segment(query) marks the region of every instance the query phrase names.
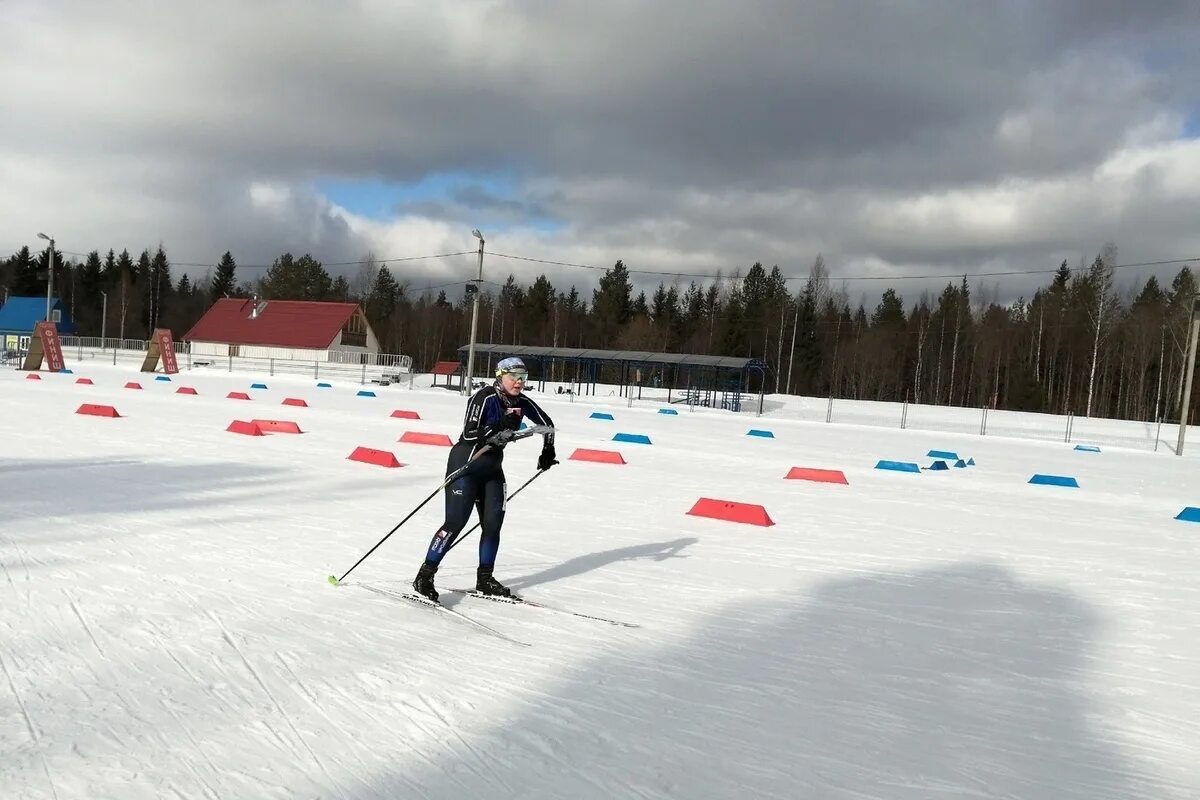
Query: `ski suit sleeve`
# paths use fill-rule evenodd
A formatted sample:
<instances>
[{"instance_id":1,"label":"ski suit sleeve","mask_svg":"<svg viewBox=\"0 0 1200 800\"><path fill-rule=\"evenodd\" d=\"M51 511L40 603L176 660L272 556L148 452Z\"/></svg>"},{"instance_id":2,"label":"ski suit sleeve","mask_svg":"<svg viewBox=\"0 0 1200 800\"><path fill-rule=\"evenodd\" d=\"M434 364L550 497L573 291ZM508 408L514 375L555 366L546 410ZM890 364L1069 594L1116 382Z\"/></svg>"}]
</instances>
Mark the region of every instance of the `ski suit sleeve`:
<instances>
[{"instance_id":1,"label":"ski suit sleeve","mask_svg":"<svg viewBox=\"0 0 1200 800\"><path fill-rule=\"evenodd\" d=\"M502 428L504 409L494 390L489 388L480 391L473 395L467 406L464 419L463 441L476 443L485 442Z\"/></svg>"},{"instance_id":2,"label":"ski suit sleeve","mask_svg":"<svg viewBox=\"0 0 1200 800\"><path fill-rule=\"evenodd\" d=\"M553 422L549 415L542 409L531 399L527 395L523 396L524 403L522 403L525 416L535 424L553 427ZM552 449L554 446L554 433L552 432L545 435L543 449Z\"/></svg>"}]
</instances>

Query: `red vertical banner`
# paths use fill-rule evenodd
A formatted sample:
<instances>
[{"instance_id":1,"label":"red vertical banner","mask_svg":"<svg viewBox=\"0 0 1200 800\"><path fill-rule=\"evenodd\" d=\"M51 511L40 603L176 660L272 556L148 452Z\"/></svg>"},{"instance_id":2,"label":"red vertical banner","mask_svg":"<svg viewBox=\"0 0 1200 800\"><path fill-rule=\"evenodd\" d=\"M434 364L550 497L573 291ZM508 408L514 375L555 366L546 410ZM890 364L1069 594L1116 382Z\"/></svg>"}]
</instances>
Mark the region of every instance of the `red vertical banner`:
<instances>
[{"instance_id":1,"label":"red vertical banner","mask_svg":"<svg viewBox=\"0 0 1200 800\"><path fill-rule=\"evenodd\" d=\"M174 374L178 373L178 369L175 350L174 352L172 333L170 329L156 329L154 333L159 345L163 368L163 372L167 374Z\"/></svg>"},{"instance_id":2,"label":"red vertical banner","mask_svg":"<svg viewBox=\"0 0 1200 800\"><path fill-rule=\"evenodd\" d=\"M41 342L48 369L53 372L58 372L65 368L64 359L55 323L42 321L35 324L35 332Z\"/></svg>"}]
</instances>

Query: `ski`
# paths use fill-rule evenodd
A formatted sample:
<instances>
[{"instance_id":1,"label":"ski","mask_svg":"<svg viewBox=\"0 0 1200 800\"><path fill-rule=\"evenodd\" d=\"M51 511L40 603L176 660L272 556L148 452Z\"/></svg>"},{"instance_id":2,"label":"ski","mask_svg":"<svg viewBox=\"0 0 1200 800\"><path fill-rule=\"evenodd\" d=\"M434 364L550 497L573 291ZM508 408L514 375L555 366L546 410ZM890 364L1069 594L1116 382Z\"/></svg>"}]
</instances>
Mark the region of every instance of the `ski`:
<instances>
[{"instance_id":1,"label":"ski","mask_svg":"<svg viewBox=\"0 0 1200 800\"><path fill-rule=\"evenodd\" d=\"M523 605L547 611L605 623L611 625L629 628L641 628L638 624L582 613L554 606L550 606L514 595L509 597L482 594L476 590L466 589L446 589L450 592L480 599L516 605Z\"/></svg>"},{"instance_id":2,"label":"ski","mask_svg":"<svg viewBox=\"0 0 1200 800\"><path fill-rule=\"evenodd\" d=\"M427 598L414 592L399 591L387 589L364 583L354 583L345 585L355 585L372 592L388 597L401 600L405 600L411 603L428 607L432 609L452 616L460 621L488 634L520 646L528 647L532 644L514 638L471 617Z\"/></svg>"}]
</instances>

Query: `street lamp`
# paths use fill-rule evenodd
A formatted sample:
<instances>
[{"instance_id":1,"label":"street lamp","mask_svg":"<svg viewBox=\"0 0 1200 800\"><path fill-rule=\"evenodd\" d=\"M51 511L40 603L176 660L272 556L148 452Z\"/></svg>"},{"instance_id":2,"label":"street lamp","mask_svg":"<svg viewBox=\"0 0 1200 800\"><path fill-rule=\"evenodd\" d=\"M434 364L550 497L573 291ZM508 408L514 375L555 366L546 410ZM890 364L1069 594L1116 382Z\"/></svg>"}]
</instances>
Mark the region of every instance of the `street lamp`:
<instances>
[{"instance_id":1,"label":"street lamp","mask_svg":"<svg viewBox=\"0 0 1200 800\"><path fill-rule=\"evenodd\" d=\"M472 382L479 308L479 298L482 280L483 260L485 241L483 236L477 228L471 232L479 240L478 255L478 278L467 285L466 292L474 295L466 377L463 390L463 394L470 394Z\"/></svg>"},{"instance_id":2,"label":"street lamp","mask_svg":"<svg viewBox=\"0 0 1200 800\"><path fill-rule=\"evenodd\" d=\"M48 273L47 280L47 287L45 317L46 322L51 322L51 303L53 279L54 255L55 244L54 238L43 233L39 233L38 238L49 241Z\"/></svg>"},{"instance_id":3,"label":"street lamp","mask_svg":"<svg viewBox=\"0 0 1200 800\"><path fill-rule=\"evenodd\" d=\"M1183 452L1190 402L1191 390L1194 374L1197 346L1200 335L1200 292L1193 295L1193 301L1191 313L1191 328L1186 359L1186 369L1184 383L1184 393L1180 410L1180 419L1176 454L1181 456Z\"/></svg>"}]
</instances>

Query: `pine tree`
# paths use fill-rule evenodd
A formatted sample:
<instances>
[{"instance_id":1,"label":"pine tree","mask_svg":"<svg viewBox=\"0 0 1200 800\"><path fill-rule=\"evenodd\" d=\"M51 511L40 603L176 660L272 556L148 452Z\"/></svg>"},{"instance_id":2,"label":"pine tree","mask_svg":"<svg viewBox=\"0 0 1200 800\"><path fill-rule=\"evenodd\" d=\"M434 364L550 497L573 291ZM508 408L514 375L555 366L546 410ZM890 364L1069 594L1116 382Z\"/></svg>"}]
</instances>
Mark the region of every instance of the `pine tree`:
<instances>
[{"instance_id":1,"label":"pine tree","mask_svg":"<svg viewBox=\"0 0 1200 800\"><path fill-rule=\"evenodd\" d=\"M226 250L216 268L216 273L211 283L210 294L214 301L231 296L235 288L235 279L236 263L230 252Z\"/></svg>"},{"instance_id":2,"label":"pine tree","mask_svg":"<svg viewBox=\"0 0 1200 800\"><path fill-rule=\"evenodd\" d=\"M607 347L618 339L622 328L626 325L633 314L632 289L628 271L620 259L600 278L598 288L593 291L592 314L596 321L600 341L598 346Z\"/></svg>"},{"instance_id":3,"label":"pine tree","mask_svg":"<svg viewBox=\"0 0 1200 800\"><path fill-rule=\"evenodd\" d=\"M19 296L37 296L40 289L43 294L45 290L45 279L39 279L37 262L27 246L22 246L9 260L9 265L12 272L12 294Z\"/></svg>"}]
</instances>

